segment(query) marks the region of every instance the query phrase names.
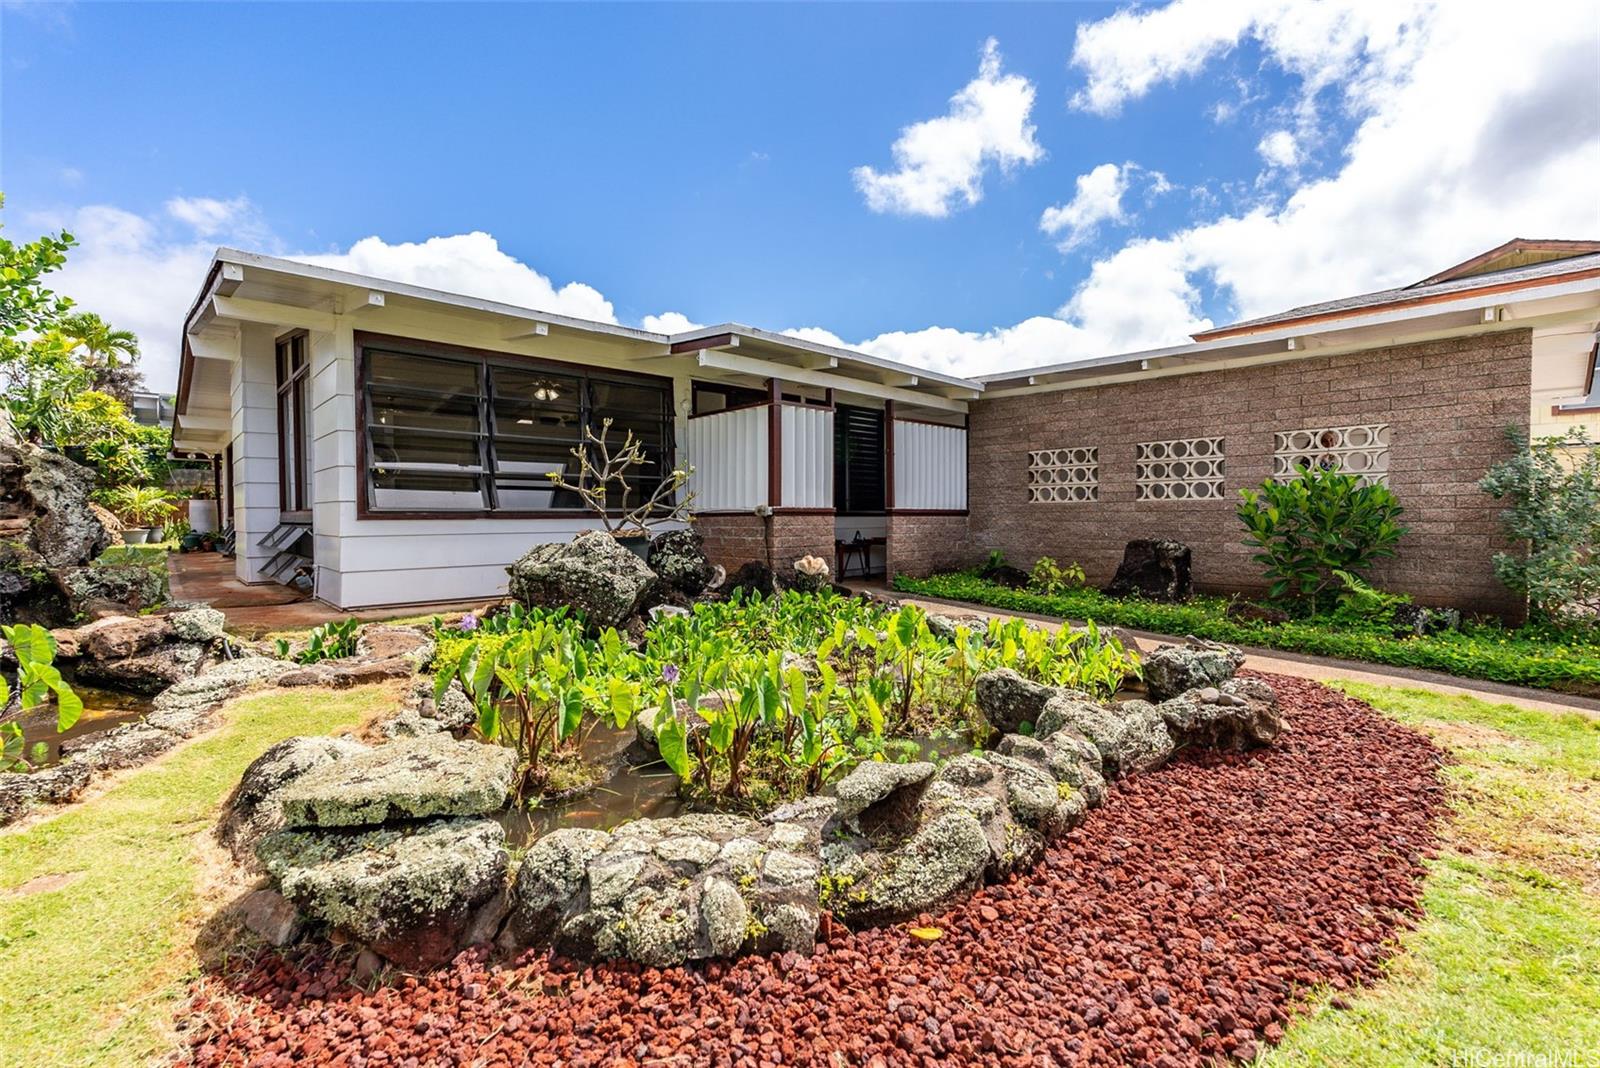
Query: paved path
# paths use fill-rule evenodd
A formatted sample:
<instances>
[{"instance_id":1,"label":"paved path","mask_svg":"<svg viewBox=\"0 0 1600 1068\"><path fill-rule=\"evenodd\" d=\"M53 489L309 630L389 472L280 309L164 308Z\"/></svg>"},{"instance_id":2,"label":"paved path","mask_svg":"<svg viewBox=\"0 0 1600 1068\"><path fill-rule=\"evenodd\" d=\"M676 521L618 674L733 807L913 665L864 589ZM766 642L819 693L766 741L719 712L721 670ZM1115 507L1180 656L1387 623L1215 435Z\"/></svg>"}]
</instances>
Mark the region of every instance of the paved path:
<instances>
[{"instance_id":1,"label":"paved path","mask_svg":"<svg viewBox=\"0 0 1600 1068\"><path fill-rule=\"evenodd\" d=\"M1416 688L1449 695L1460 695L1547 712L1577 712L1591 716L1600 715L1600 699L1564 694L1488 681L1467 679L1435 671L1343 660L1245 646L1246 668L1320 681L1340 679L1369 684ZM1054 625L1061 623L1058 618L1024 612L994 610L964 602L920 596L909 597L883 586L870 584L857 587L936 611L1002 619L1017 618ZM1181 642L1183 638L1120 627L1121 632L1132 636L1143 652L1162 644Z\"/></svg>"}]
</instances>

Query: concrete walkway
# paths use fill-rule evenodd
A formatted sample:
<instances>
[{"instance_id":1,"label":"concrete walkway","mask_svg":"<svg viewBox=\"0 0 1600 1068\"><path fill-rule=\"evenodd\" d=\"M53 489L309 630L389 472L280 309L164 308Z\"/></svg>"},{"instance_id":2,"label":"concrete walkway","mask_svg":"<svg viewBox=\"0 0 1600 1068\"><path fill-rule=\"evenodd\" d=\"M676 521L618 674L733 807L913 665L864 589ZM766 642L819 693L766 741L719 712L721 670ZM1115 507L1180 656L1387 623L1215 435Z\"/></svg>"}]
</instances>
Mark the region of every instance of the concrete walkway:
<instances>
[{"instance_id":1,"label":"concrete walkway","mask_svg":"<svg viewBox=\"0 0 1600 1068\"><path fill-rule=\"evenodd\" d=\"M1247 668L1319 681L1346 680L1367 684L1416 688L1447 695L1458 695L1545 712L1571 712L1600 717L1600 699L1529 688L1483 680L1473 680L1434 671L1343 660L1244 646ZM1062 621L1054 617L1015 611L999 611L963 602L920 596L906 596L881 585L866 584L855 587L944 614L957 614L1002 619L1016 618L1056 626ZM1122 633L1132 636L1142 652L1147 652L1162 644L1182 643L1183 638L1118 627Z\"/></svg>"},{"instance_id":2,"label":"concrete walkway","mask_svg":"<svg viewBox=\"0 0 1600 1068\"><path fill-rule=\"evenodd\" d=\"M215 553L171 553L168 558L169 586L173 600L202 602L225 613L229 630L251 640L272 632L305 629L349 617L367 621L449 615L482 607L483 600L450 602L344 611L280 583L246 584L236 577L234 560Z\"/></svg>"}]
</instances>

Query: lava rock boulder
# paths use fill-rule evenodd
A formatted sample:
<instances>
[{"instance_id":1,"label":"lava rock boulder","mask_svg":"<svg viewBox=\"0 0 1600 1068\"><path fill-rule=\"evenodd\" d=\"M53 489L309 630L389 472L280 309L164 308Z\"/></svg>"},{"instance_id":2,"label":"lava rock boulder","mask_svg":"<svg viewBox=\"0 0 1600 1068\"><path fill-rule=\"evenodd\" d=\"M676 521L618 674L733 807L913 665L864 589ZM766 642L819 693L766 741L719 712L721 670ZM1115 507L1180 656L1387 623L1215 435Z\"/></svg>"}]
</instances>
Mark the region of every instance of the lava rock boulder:
<instances>
[{"instance_id":1,"label":"lava rock boulder","mask_svg":"<svg viewBox=\"0 0 1600 1068\"><path fill-rule=\"evenodd\" d=\"M568 605L582 612L591 628L621 627L641 608L659 579L643 561L604 530L583 531L570 542L538 545L508 568L510 596L529 608L555 608Z\"/></svg>"}]
</instances>

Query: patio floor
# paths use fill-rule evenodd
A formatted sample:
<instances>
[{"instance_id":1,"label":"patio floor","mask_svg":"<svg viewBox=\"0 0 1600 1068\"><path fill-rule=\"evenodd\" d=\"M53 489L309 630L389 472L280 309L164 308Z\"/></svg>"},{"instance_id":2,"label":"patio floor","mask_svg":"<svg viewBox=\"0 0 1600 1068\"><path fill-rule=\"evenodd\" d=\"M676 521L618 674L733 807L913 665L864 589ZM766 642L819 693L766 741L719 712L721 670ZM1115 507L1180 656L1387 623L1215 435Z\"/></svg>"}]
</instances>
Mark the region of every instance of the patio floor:
<instances>
[{"instance_id":1,"label":"patio floor","mask_svg":"<svg viewBox=\"0 0 1600 1068\"><path fill-rule=\"evenodd\" d=\"M449 614L483 606L483 599L345 611L278 583L247 584L235 576L235 560L216 553L171 553L167 559L171 599L204 603L225 613L229 629L249 639L276 631L308 628L342 619L355 618L367 621Z\"/></svg>"}]
</instances>

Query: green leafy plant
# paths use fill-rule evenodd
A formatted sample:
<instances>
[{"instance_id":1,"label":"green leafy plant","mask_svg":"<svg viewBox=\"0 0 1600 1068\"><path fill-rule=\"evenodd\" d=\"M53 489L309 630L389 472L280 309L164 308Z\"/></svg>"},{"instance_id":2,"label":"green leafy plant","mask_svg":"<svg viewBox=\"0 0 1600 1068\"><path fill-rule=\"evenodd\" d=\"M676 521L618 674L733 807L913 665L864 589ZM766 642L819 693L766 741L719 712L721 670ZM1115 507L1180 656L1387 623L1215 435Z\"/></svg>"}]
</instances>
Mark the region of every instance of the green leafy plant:
<instances>
[{"instance_id":1,"label":"green leafy plant","mask_svg":"<svg viewBox=\"0 0 1600 1068\"><path fill-rule=\"evenodd\" d=\"M53 698L57 705L57 730L64 733L77 723L83 710L82 700L63 679L53 662L57 644L49 631L35 624L19 624L0 628L1 632L18 664L14 680L20 710L27 711ZM0 771L24 771L29 768L22 726L14 721L0 722ZM8 707L12 698L13 684L0 674L0 709Z\"/></svg>"},{"instance_id":2,"label":"green leafy plant","mask_svg":"<svg viewBox=\"0 0 1600 1068\"><path fill-rule=\"evenodd\" d=\"M1425 668L1473 678L1600 696L1600 642L1591 631L1538 624L1512 629L1493 621L1465 621L1459 629L1420 637L1396 638L1387 624L1338 622L1323 615L1276 623L1228 618L1228 599L1201 595L1181 604L1165 604L1134 598L1118 598L1089 587L1051 596L1010 588L986 580L974 572L954 572L919 579L897 575L893 585L904 592L1010 610L1140 629L1168 635L1193 635L1205 639L1407 667Z\"/></svg>"},{"instance_id":3,"label":"green leafy plant","mask_svg":"<svg viewBox=\"0 0 1600 1068\"><path fill-rule=\"evenodd\" d=\"M1386 623L1392 618L1396 608L1412 602L1408 595L1391 593L1372 586L1359 576L1345 570L1336 570L1334 574L1341 584L1337 597L1337 605L1328 617L1336 621L1367 623Z\"/></svg>"},{"instance_id":4,"label":"green leafy plant","mask_svg":"<svg viewBox=\"0 0 1600 1068\"><path fill-rule=\"evenodd\" d=\"M319 625L310 631L303 648L296 650L288 639L278 638L274 643L277 654L281 659L292 659L301 664L310 664L329 659L337 659L355 655L358 645L360 624L358 620L352 618Z\"/></svg>"},{"instance_id":5,"label":"green leafy plant","mask_svg":"<svg viewBox=\"0 0 1600 1068\"><path fill-rule=\"evenodd\" d=\"M630 657L615 630L604 631L598 644L585 641L575 620L563 618L525 618L525 626L515 633L482 635L465 643L451 661L436 660L435 698L442 701L452 682L459 681L477 711L476 731L484 741L514 748L518 756L517 797L546 785L548 757L577 739L587 708L605 706L619 729L632 720L641 704L641 687L621 673Z\"/></svg>"},{"instance_id":6,"label":"green leafy plant","mask_svg":"<svg viewBox=\"0 0 1600 1068\"><path fill-rule=\"evenodd\" d=\"M174 497L165 490L154 486L124 485L115 487L102 495L107 506L124 522L133 527L161 527L167 519L175 514Z\"/></svg>"},{"instance_id":7,"label":"green leafy plant","mask_svg":"<svg viewBox=\"0 0 1600 1068\"><path fill-rule=\"evenodd\" d=\"M1366 484L1356 475L1301 465L1295 478L1264 481L1257 490L1244 489L1237 513L1248 534L1245 544L1260 550L1252 558L1262 564L1270 583L1268 597L1290 603L1312 614L1329 605L1329 591L1340 588L1337 570L1358 576L1380 558L1391 556L1407 529L1397 521L1404 510L1388 487L1378 483Z\"/></svg>"},{"instance_id":8,"label":"green leafy plant","mask_svg":"<svg viewBox=\"0 0 1600 1068\"><path fill-rule=\"evenodd\" d=\"M1521 552L1495 554L1495 575L1510 588L1525 597L1534 615L1562 624L1593 623L1600 612L1600 446L1583 428L1574 428L1565 435L1530 441L1519 428L1507 430L1516 454L1494 466L1478 484L1485 492L1508 505L1500 514L1506 534L1521 546Z\"/></svg>"},{"instance_id":9,"label":"green leafy plant","mask_svg":"<svg viewBox=\"0 0 1600 1068\"><path fill-rule=\"evenodd\" d=\"M1037 560L1030 575L1029 588L1043 594L1056 594L1065 590L1084 586L1087 576L1081 566L1075 562L1070 562L1064 567L1060 567L1052 557L1044 556Z\"/></svg>"}]
</instances>

